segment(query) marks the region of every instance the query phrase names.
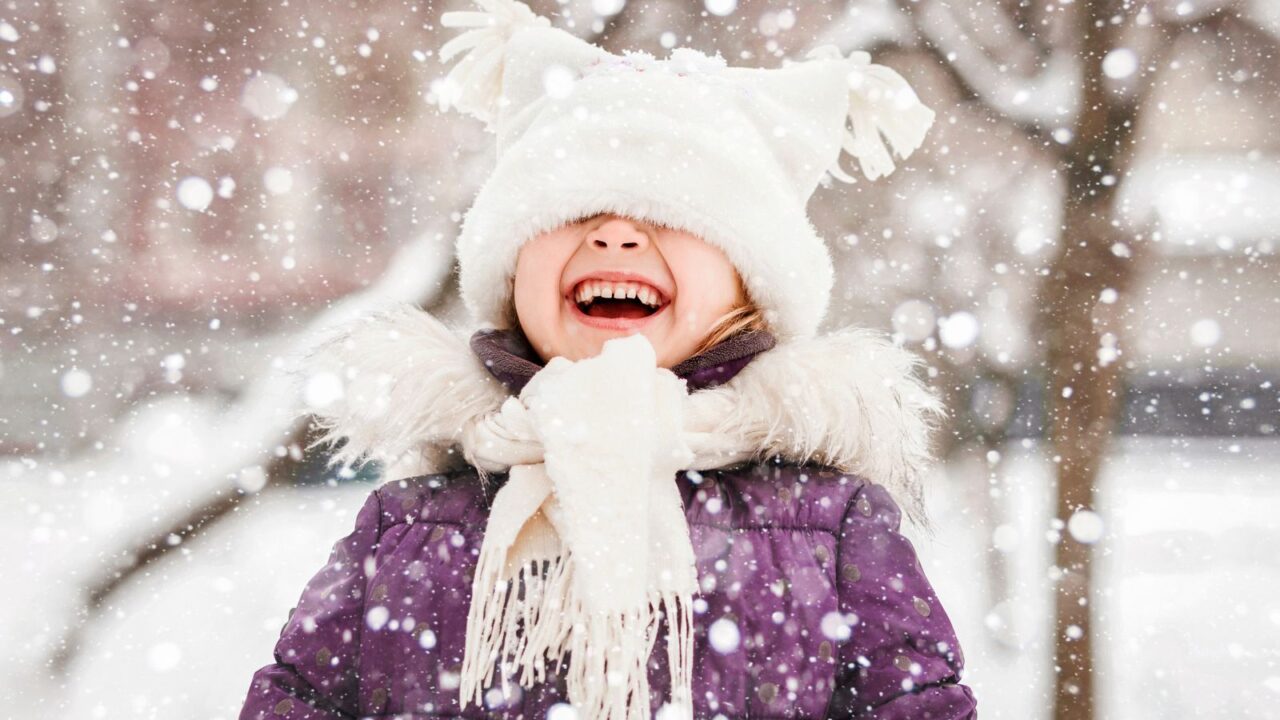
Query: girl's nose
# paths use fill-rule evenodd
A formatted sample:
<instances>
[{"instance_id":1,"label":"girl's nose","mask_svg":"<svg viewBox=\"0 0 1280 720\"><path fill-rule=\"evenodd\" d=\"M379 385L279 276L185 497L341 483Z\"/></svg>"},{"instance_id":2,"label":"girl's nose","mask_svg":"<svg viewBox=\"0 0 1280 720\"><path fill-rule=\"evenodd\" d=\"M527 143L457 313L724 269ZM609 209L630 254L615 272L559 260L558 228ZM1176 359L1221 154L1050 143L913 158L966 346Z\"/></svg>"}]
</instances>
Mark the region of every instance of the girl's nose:
<instances>
[{"instance_id":1,"label":"girl's nose","mask_svg":"<svg viewBox=\"0 0 1280 720\"><path fill-rule=\"evenodd\" d=\"M648 248L650 240L648 234L634 221L624 218L611 218L597 227L587 234L586 240L591 248L607 253L624 252L635 254L641 253Z\"/></svg>"}]
</instances>

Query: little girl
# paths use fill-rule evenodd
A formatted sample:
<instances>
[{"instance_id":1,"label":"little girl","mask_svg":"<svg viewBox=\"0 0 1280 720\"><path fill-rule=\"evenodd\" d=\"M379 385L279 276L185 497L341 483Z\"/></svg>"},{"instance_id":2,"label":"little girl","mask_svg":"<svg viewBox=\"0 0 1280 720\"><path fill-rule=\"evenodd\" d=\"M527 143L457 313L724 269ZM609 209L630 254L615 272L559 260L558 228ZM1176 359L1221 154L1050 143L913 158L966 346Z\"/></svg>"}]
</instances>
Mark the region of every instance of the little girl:
<instances>
[{"instance_id":1,"label":"little girl","mask_svg":"<svg viewBox=\"0 0 1280 720\"><path fill-rule=\"evenodd\" d=\"M975 699L960 679L964 659L953 629L900 528L900 506L922 521L920 484L939 403L914 375L919 360L877 335L852 328L818 337L833 282L830 257L804 209L824 173L851 182L837 162L842 149L856 156L869 180L893 171L890 149L904 158L918 147L934 116L895 72L827 45L780 69L730 68L721 59L681 48L662 61L639 52L615 56L565 33L514 0L477 0L484 12L446 12L442 24L472 28L443 46L441 60L471 50L436 90L440 102L484 119L498 135L498 164L468 212L457 245L462 296L481 329L457 332L414 307L393 308L340 328L306 357L309 377L337 376L343 398L316 412L337 464L378 459L391 480L372 492L326 564L307 585L276 643L274 662L255 673L240 718L695 718L976 718Z\"/></svg>"}]
</instances>

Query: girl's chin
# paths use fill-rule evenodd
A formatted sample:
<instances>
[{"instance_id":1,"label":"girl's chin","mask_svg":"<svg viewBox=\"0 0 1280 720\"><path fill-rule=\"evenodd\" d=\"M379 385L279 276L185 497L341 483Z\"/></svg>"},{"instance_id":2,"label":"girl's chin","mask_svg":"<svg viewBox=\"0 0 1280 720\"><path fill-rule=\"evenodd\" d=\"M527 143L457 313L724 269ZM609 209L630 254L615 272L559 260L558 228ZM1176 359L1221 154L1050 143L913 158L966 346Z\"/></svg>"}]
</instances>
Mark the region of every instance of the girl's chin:
<instances>
[{"instance_id":1,"label":"girl's chin","mask_svg":"<svg viewBox=\"0 0 1280 720\"><path fill-rule=\"evenodd\" d=\"M570 328L567 339L573 355L570 359L577 360L598 355L603 348L604 343L609 340L636 334L644 334L654 348L658 365L665 367L663 363L666 352L665 334L659 327L649 326L641 330L612 330L578 326Z\"/></svg>"}]
</instances>

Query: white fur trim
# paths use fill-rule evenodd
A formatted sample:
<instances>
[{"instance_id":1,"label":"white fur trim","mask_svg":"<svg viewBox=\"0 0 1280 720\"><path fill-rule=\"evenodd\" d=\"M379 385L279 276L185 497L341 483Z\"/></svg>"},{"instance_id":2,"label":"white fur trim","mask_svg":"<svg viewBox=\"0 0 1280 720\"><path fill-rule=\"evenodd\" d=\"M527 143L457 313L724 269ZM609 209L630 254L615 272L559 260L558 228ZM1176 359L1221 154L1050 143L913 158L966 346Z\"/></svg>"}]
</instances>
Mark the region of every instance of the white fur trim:
<instances>
[{"instance_id":1,"label":"white fur trim","mask_svg":"<svg viewBox=\"0 0 1280 720\"><path fill-rule=\"evenodd\" d=\"M333 328L310 348L300 363L298 383L341 381L342 396L324 407L309 408L323 434L308 448L346 441L333 455L330 465L350 466L373 459L391 468L401 468L413 474L442 470L462 462L459 455L447 451L460 440L465 419L481 416L499 406L508 395L503 385L489 374L468 346L468 334L454 331L428 313L408 304L377 311Z\"/></svg>"},{"instance_id":2,"label":"white fur trim","mask_svg":"<svg viewBox=\"0 0 1280 720\"><path fill-rule=\"evenodd\" d=\"M930 441L944 409L935 394L916 376L922 360L872 330L850 328L820 337L786 341L758 355L727 384L694 392L690 411L723 417L718 433L741 433L751 438L760 458L776 455L795 462L813 462L868 478L889 488L914 520L923 520L921 480L931 460ZM462 453L455 448L467 423L499 409L510 393L487 371L469 347L470 330L451 330L429 314L409 305L372 315L335 330L307 356L299 381L305 382L323 372L344 379L344 397L325 407L312 409L325 433L313 446L347 439L331 464L353 464L370 458L393 465L388 477L423 474L459 464Z\"/></svg>"},{"instance_id":3,"label":"white fur trim","mask_svg":"<svg viewBox=\"0 0 1280 720\"><path fill-rule=\"evenodd\" d=\"M775 454L801 463L811 462L860 475L888 487L914 520L923 521L923 476L932 461L931 440L944 409L940 400L916 375L923 362L917 355L897 346L880 333L861 328L847 328L821 337L784 342L756 357L727 384L698 392L706 410L724 419L715 434L746 434L765 456Z\"/></svg>"}]
</instances>

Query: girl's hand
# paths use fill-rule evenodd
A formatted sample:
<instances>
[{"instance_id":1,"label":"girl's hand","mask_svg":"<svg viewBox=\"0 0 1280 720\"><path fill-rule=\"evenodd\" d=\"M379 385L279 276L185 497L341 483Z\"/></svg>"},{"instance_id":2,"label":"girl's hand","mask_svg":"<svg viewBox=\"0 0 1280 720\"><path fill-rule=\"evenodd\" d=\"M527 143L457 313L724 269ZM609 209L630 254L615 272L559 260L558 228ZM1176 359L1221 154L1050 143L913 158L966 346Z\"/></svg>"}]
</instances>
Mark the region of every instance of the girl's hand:
<instances>
[{"instance_id":1,"label":"girl's hand","mask_svg":"<svg viewBox=\"0 0 1280 720\"><path fill-rule=\"evenodd\" d=\"M645 336L639 333L607 341L599 355L576 361L554 356L526 385L520 396L534 421L535 430L544 439L544 450L600 450L606 448L634 457L640 451L659 467L670 467L672 475L693 461L692 452L684 440L683 408L687 395L686 383L669 370L657 366L654 348Z\"/></svg>"}]
</instances>

